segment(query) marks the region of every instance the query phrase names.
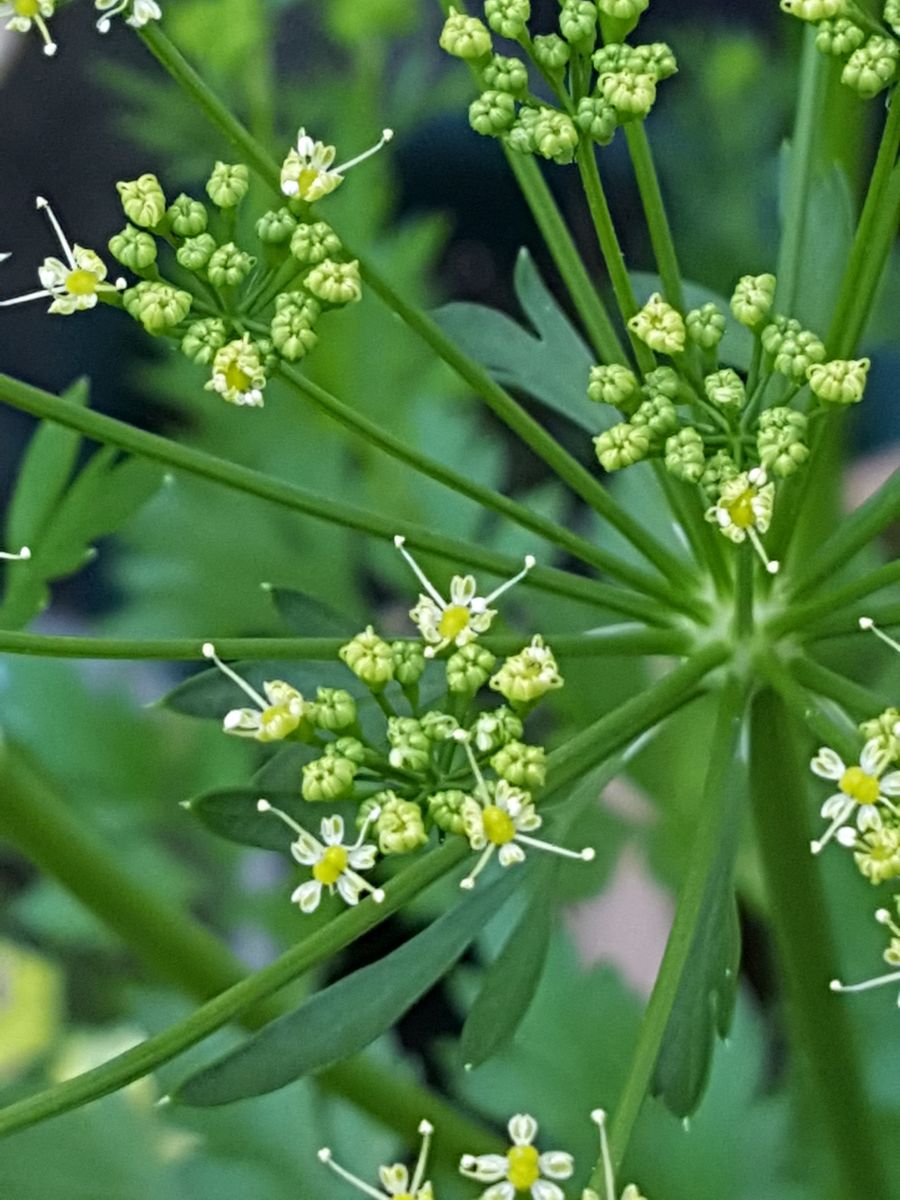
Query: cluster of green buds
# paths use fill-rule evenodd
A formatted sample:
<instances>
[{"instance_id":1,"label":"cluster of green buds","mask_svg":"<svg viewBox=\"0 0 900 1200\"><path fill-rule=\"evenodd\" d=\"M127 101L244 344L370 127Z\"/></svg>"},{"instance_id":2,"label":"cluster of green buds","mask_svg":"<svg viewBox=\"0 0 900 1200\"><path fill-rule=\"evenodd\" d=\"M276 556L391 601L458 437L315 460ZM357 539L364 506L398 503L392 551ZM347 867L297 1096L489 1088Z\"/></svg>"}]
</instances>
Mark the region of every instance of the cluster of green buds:
<instances>
[{"instance_id":1,"label":"cluster of green buds","mask_svg":"<svg viewBox=\"0 0 900 1200\"><path fill-rule=\"evenodd\" d=\"M855 0L781 0L781 10L816 27L815 43L820 52L843 62L841 81L864 99L870 99L897 82L898 64L900 60L900 0L884 0L881 22Z\"/></svg>"},{"instance_id":2,"label":"cluster of green buds","mask_svg":"<svg viewBox=\"0 0 900 1200\"><path fill-rule=\"evenodd\" d=\"M202 653L250 699L252 705L227 712L223 725L225 732L263 742L300 742L313 751L298 779L300 795L307 804L352 804L361 840L357 846L343 845L343 828L323 821L321 842L305 831L293 856L313 868L313 881L357 899L362 885L353 859L406 855L425 847L432 835L464 837L480 857L461 884L468 889L496 851L503 867L522 861L527 847L553 851L567 857L590 860L594 850L572 852L534 838L542 823L534 802L546 779L545 748L525 740L525 720L541 699L564 684L554 654L539 636L501 661L476 639L489 628L497 612L489 605L532 569L531 557L517 575L486 596L479 596L473 576L454 577L446 601L397 538L397 546L425 589L409 615L419 628L420 638L385 640L370 625L341 647L338 656L349 672L347 688L319 687L313 699L283 680L265 681L260 692L221 659L210 642ZM294 897L305 912L317 907L322 890L301 884ZM377 735L359 712L364 704L384 718ZM274 813L296 831L303 827L264 801L261 810ZM339 861L345 874L327 875ZM331 869L319 866L330 849ZM372 853L363 839L372 837Z\"/></svg>"},{"instance_id":3,"label":"cluster of green buds","mask_svg":"<svg viewBox=\"0 0 900 1200\"><path fill-rule=\"evenodd\" d=\"M676 60L670 48L662 43L630 45L623 40L632 30L649 0L561 0L557 32L531 35L528 28L531 12L530 0L485 0L483 19L451 9L440 36L440 46L451 55L468 61L478 81L481 95L469 106L471 128L483 135L499 138L511 149L563 164L572 162L582 136L602 145L609 143L620 124L646 118L655 102L658 83L677 72ZM553 103L536 96L530 85L530 72L554 95ZM521 53L508 55L495 51L494 35L516 44Z\"/></svg>"},{"instance_id":4,"label":"cluster of green buds","mask_svg":"<svg viewBox=\"0 0 900 1200\"><path fill-rule=\"evenodd\" d=\"M809 458L808 431L810 421L830 409L856 403L863 398L870 360L829 360L822 340L794 319L773 312L776 284L773 274L741 277L730 300L730 315L709 302L684 314L657 293L628 321L631 335L668 362L640 376L620 362L595 366L590 371L587 393L591 400L614 407L625 417L593 439L597 458L604 470L612 472L646 459L657 459L677 479L700 490L708 519L732 542L750 541L772 574L779 566L766 556L761 540L771 522L777 482L796 473ZM719 362L719 348L730 319L751 332L754 348L748 375Z\"/></svg>"}]
</instances>

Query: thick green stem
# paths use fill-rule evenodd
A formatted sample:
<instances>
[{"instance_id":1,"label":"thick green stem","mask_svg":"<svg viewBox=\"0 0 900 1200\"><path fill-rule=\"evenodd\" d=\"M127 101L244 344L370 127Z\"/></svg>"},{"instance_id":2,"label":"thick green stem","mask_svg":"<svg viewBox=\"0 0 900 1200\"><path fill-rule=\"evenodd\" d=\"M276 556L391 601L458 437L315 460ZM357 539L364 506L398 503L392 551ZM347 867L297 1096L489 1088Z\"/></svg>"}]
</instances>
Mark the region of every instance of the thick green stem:
<instances>
[{"instance_id":1,"label":"thick green stem","mask_svg":"<svg viewBox=\"0 0 900 1200\"><path fill-rule=\"evenodd\" d=\"M797 752L800 736L783 701L767 689L758 695L753 707L751 774L756 832L770 904L770 912L785 981L789 1007L787 1018L802 1076L808 1084L809 1104L817 1109L825 1136L821 1140L833 1159L838 1193L849 1200L864 1200L890 1194L877 1136L878 1124L866 1096L855 1039L846 1014L846 1001L829 992L829 983L836 973L838 958L819 866L808 850L811 833L807 813L807 771Z\"/></svg>"},{"instance_id":2,"label":"thick green stem","mask_svg":"<svg viewBox=\"0 0 900 1200\"><path fill-rule=\"evenodd\" d=\"M832 633L851 632L856 626L856 622L846 610L858 600L872 596L887 587L900 582L900 561L895 561L830 591L826 591L820 598L805 603L793 605L773 620L766 631L774 637L778 637L787 632L794 632L801 638L815 638Z\"/></svg>"},{"instance_id":3,"label":"thick green stem","mask_svg":"<svg viewBox=\"0 0 900 1200\"><path fill-rule=\"evenodd\" d=\"M785 664L768 651L758 657L756 664L759 674L774 689L795 715L821 743L832 747L848 761L854 761L858 756L861 745L861 738L854 724L845 715L843 721L836 720L833 708L821 703L818 697L800 683L794 659Z\"/></svg>"},{"instance_id":4,"label":"thick green stem","mask_svg":"<svg viewBox=\"0 0 900 1200\"><path fill-rule=\"evenodd\" d=\"M803 655L798 655L789 665L790 672L799 683L812 691L837 703L860 719L868 719L891 704L891 698L859 685L842 675Z\"/></svg>"},{"instance_id":5,"label":"thick green stem","mask_svg":"<svg viewBox=\"0 0 900 1200\"><path fill-rule=\"evenodd\" d=\"M634 171L665 298L673 306L684 312L685 302L682 280L675 247L644 122L626 122L624 129Z\"/></svg>"},{"instance_id":6,"label":"thick green stem","mask_svg":"<svg viewBox=\"0 0 900 1200\"><path fill-rule=\"evenodd\" d=\"M481 569L505 576L519 571L522 561L484 550L481 546L444 537L422 527L393 517L384 517L319 494L134 427L0 374L0 396L17 408L74 429L89 438L252 495L325 521L391 541L396 534L404 535L408 544L469 568ZM604 606L631 617L644 617L653 624L666 624L668 617L665 610L643 597L550 567L535 567L524 582L539 589Z\"/></svg>"},{"instance_id":7,"label":"thick green stem","mask_svg":"<svg viewBox=\"0 0 900 1200\"><path fill-rule=\"evenodd\" d=\"M621 1166L639 1112L650 1087L673 1007L689 962L698 922L703 908L713 864L720 853L728 826L734 823L735 789L726 785L737 759L744 707L744 690L734 681L729 679L721 695L716 725L713 732L703 793L698 808L697 829L664 955L644 1016L625 1086L617 1104L610 1132L611 1150L616 1167ZM589 1185L596 1190L603 1184L599 1167Z\"/></svg>"}]
</instances>

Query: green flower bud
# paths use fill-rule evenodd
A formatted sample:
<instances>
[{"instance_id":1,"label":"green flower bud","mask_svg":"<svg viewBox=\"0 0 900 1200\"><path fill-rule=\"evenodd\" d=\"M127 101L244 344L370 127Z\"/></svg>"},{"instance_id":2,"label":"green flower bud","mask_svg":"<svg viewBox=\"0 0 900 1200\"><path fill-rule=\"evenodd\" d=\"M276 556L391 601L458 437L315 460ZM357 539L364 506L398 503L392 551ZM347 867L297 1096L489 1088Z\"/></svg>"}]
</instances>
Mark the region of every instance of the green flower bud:
<instances>
[{"instance_id":1,"label":"green flower bud","mask_svg":"<svg viewBox=\"0 0 900 1200\"><path fill-rule=\"evenodd\" d=\"M474 131L485 136L498 136L507 130L513 124L516 114L515 101L510 94L500 91L486 91L471 103L469 109L469 123Z\"/></svg>"},{"instance_id":2,"label":"green flower bud","mask_svg":"<svg viewBox=\"0 0 900 1200\"><path fill-rule=\"evenodd\" d=\"M772 307L774 299L776 284L775 276L771 274L763 274L758 276L746 275L738 281L730 302L731 311L737 321L751 329L758 329L766 320Z\"/></svg>"},{"instance_id":3,"label":"green flower bud","mask_svg":"<svg viewBox=\"0 0 900 1200\"><path fill-rule=\"evenodd\" d=\"M147 173L132 181L118 182L116 186L119 193L125 214L134 225L149 228L157 227L162 221L166 213L166 200L159 181L154 174Z\"/></svg>"},{"instance_id":4,"label":"green flower bud","mask_svg":"<svg viewBox=\"0 0 900 1200\"><path fill-rule=\"evenodd\" d=\"M427 769L431 761L432 742L417 719L410 717L390 717L388 721L387 736L391 748L389 752L389 762L394 768L420 773Z\"/></svg>"},{"instance_id":5,"label":"green flower bud","mask_svg":"<svg viewBox=\"0 0 900 1200\"><path fill-rule=\"evenodd\" d=\"M531 135L534 151L541 156L562 165L572 162L578 145L579 137L578 129L567 114L550 108L541 108L531 131Z\"/></svg>"},{"instance_id":6,"label":"green flower bud","mask_svg":"<svg viewBox=\"0 0 900 1200\"><path fill-rule=\"evenodd\" d=\"M483 23L477 18L462 14L451 8L450 13L443 27L439 41L441 48L451 55L468 60L476 60L490 53L492 45L490 33Z\"/></svg>"},{"instance_id":7,"label":"green flower bud","mask_svg":"<svg viewBox=\"0 0 900 1200\"><path fill-rule=\"evenodd\" d=\"M761 332L761 343L766 353L773 357L779 352L786 338L795 336L802 328L799 322L795 319L776 314L768 325Z\"/></svg>"},{"instance_id":8,"label":"green flower bud","mask_svg":"<svg viewBox=\"0 0 900 1200\"><path fill-rule=\"evenodd\" d=\"M821 400L840 405L856 403L862 401L871 359L864 358L859 360L834 360L810 366L806 372L812 392Z\"/></svg>"},{"instance_id":9,"label":"green flower bud","mask_svg":"<svg viewBox=\"0 0 900 1200\"><path fill-rule=\"evenodd\" d=\"M593 53L592 62L598 75L623 72L635 69L636 60L635 56L636 48L624 42L608 42Z\"/></svg>"},{"instance_id":10,"label":"green flower bud","mask_svg":"<svg viewBox=\"0 0 900 1200\"><path fill-rule=\"evenodd\" d=\"M652 74L657 81L662 81L676 74L678 69L675 55L671 48L665 43L658 42L634 47L632 54L632 70Z\"/></svg>"},{"instance_id":11,"label":"green flower bud","mask_svg":"<svg viewBox=\"0 0 900 1200\"><path fill-rule=\"evenodd\" d=\"M339 650L339 658L373 691L381 691L394 676L394 659L390 645L376 634L371 624Z\"/></svg>"},{"instance_id":12,"label":"green flower bud","mask_svg":"<svg viewBox=\"0 0 900 1200\"><path fill-rule=\"evenodd\" d=\"M699 483L704 473L706 464L703 439L697 430L692 427L685 427L666 439L664 463L666 468L674 477L691 484Z\"/></svg>"},{"instance_id":13,"label":"green flower bud","mask_svg":"<svg viewBox=\"0 0 900 1200\"><path fill-rule=\"evenodd\" d=\"M746 402L746 391L743 382L738 374L731 368L724 368L704 377L704 389L710 402L721 408L742 408Z\"/></svg>"},{"instance_id":14,"label":"green flower bud","mask_svg":"<svg viewBox=\"0 0 900 1200\"><path fill-rule=\"evenodd\" d=\"M342 245L339 237L327 223L320 221L312 224L298 224L291 238L290 252L303 265L313 266L341 253Z\"/></svg>"},{"instance_id":15,"label":"green flower bud","mask_svg":"<svg viewBox=\"0 0 900 1200\"><path fill-rule=\"evenodd\" d=\"M530 0L485 0L485 18L493 31L506 38L515 40L524 32L531 15Z\"/></svg>"},{"instance_id":16,"label":"green flower bud","mask_svg":"<svg viewBox=\"0 0 900 1200\"><path fill-rule=\"evenodd\" d=\"M242 251L235 243L231 242L217 248L211 256L207 265L207 273L210 281L215 287L238 286L247 278L257 261L254 257Z\"/></svg>"},{"instance_id":17,"label":"green flower bud","mask_svg":"<svg viewBox=\"0 0 900 1200\"><path fill-rule=\"evenodd\" d=\"M310 706L309 719L315 727L332 732L336 732L352 726L357 718L356 702L350 693L343 689L325 688L319 687L317 691L316 701Z\"/></svg>"},{"instance_id":18,"label":"green flower bud","mask_svg":"<svg viewBox=\"0 0 900 1200\"><path fill-rule=\"evenodd\" d=\"M327 755L303 765L301 792L304 799L310 802L335 802L347 798L352 792L358 765L349 759L335 755Z\"/></svg>"},{"instance_id":19,"label":"green flower bud","mask_svg":"<svg viewBox=\"0 0 900 1200\"><path fill-rule=\"evenodd\" d=\"M569 45L559 36L553 33L534 37L532 45L535 60L542 69L550 74L558 74L562 72L569 60L571 53Z\"/></svg>"},{"instance_id":20,"label":"green flower bud","mask_svg":"<svg viewBox=\"0 0 900 1200\"><path fill-rule=\"evenodd\" d=\"M453 737L460 724L455 717L450 714L437 710L431 710L423 715L420 720L421 727L430 739L435 742L445 741Z\"/></svg>"},{"instance_id":21,"label":"green flower bud","mask_svg":"<svg viewBox=\"0 0 900 1200\"><path fill-rule=\"evenodd\" d=\"M599 144L606 145L611 141L618 126L618 116L615 108L607 101L600 97L583 97L578 103L574 119L577 126Z\"/></svg>"},{"instance_id":22,"label":"green flower bud","mask_svg":"<svg viewBox=\"0 0 900 1200\"><path fill-rule=\"evenodd\" d=\"M217 162L206 185L206 191L213 203L221 209L236 207L245 197L249 188L249 168L243 164L229 164Z\"/></svg>"},{"instance_id":23,"label":"green flower bud","mask_svg":"<svg viewBox=\"0 0 900 1200\"><path fill-rule=\"evenodd\" d=\"M880 749L887 753L892 761L896 761L900 752L900 743L895 733L895 728L900 722L900 709L889 707L876 717L863 722L858 727L861 734L866 742L874 739L878 740Z\"/></svg>"},{"instance_id":24,"label":"green flower bud","mask_svg":"<svg viewBox=\"0 0 900 1200\"><path fill-rule=\"evenodd\" d=\"M686 337L686 328L681 314L663 299L659 293L653 293L643 308L628 321L628 328L642 341L654 351L671 355L680 353L684 350Z\"/></svg>"},{"instance_id":25,"label":"green flower bud","mask_svg":"<svg viewBox=\"0 0 900 1200\"><path fill-rule=\"evenodd\" d=\"M674 402L678 399L682 389L682 383L676 370L668 366L661 366L644 375L643 392L648 398L664 397Z\"/></svg>"},{"instance_id":26,"label":"green flower bud","mask_svg":"<svg viewBox=\"0 0 900 1200\"><path fill-rule=\"evenodd\" d=\"M495 656L481 645L473 642L460 648L446 660L446 673L448 689L452 692L463 694L474 694L486 683L496 663Z\"/></svg>"},{"instance_id":27,"label":"green flower bud","mask_svg":"<svg viewBox=\"0 0 900 1200\"><path fill-rule=\"evenodd\" d=\"M270 326L271 337L275 348L284 359L291 362L297 361L314 348L318 340L314 327L321 310L316 300L302 292L287 292L276 297L276 311Z\"/></svg>"},{"instance_id":28,"label":"green flower bud","mask_svg":"<svg viewBox=\"0 0 900 1200\"><path fill-rule=\"evenodd\" d=\"M208 220L208 212L203 204L182 192L168 208L167 213L170 228L172 233L179 237L194 237L206 231Z\"/></svg>"},{"instance_id":29,"label":"green flower bud","mask_svg":"<svg viewBox=\"0 0 900 1200\"><path fill-rule=\"evenodd\" d=\"M892 29L900 37L900 0L885 0L883 11L883 19ZM836 20L835 25L840 24Z\"/></svg>"},{"instance_id":30,"label":"green flower bud","mask_svg":"<svg viewBox=\"0 0 900 1200\"><path fill-rule=\"evenodd\" d=\"M155 240L151 235L128 224L123 231L113 236L108 243L110 252L123 266L136 273L141 272L157 261L157 249Z\"/></svg>"},{"instance_id":31,"label":"green flower bud","mask_svg":"<svg viewBox=\"0 0 900 1200\"><path fill-rule=\"evenodd\" d=\"M265 245L282 245L290 239L297 225L296 219L287 207L283 207L276 210L270 210L257 220L255 227L258 239Z\"/></svg>"},{"instance_id":32,"label":"green flower bud","mask_svg":"<svg viewBox=\"0 0 900 1200\"><path fill-rule=\"evenodd\" d=\"M866 832L857 835L854 844L854 860L862 875L874 885L880 884L900 877L900 824L896 817L889 817L880 828L870 828ZM893 938L894 955L888 960L886 951L885 958L893 964L894 958L900 960L900 938Z\"/></svg>"},{"instance_id":33,"label":"green flower bud","mask_svg":"<svg viewBox=\"0 0 900 1200\"><path fill-rule=\"evenodd\" d=\"M705 350L711 350L717 347L724 333L726 325L726 319L714 303L707 303L701 307L688 312L685 319L687 334L690 340Z\"/></svg>"},{"instance_id":34,"label":"green flower bud","mask_svg":"<svg viewBox=\"0 0 900 1200\"><path fill-rule=\"evenodd\" d=\"M381 811L374 825L379 849L383 855L407 854L414 851L428 841L421 810L415 802L402 799L391 790L386 790L369 797L360 808L357 819L357 826L362 827L375 807Z\"/></svg>"},{"instance_id":35,"label":"green flower bud","mask_svg":"<svg viewBox=\"0 0 900 1200\"><path fill-rule=\"evenodd\" d=\"M559 21L562 36L582 53L589 52L592 48L596 39L597 29L597 10L595 5L588 0L563 0Z\"/></svg>"},{"instance_id":36,"label":"green flower bud","mask_svg":"<svg viewBox=\"0 0 900 1200\"><path fill-rule=\"evenodd\" d=\"M717 501L725 485L739 474L736 464L727 451L721 450L707 460L705 469L699 483L711 502Z\"/></svg>"},{"instance_id":37,"label":"green flower bud","mask_svg":"<svg viewBox=\"0 0 900 1200\"><path fill-rule=\"evenodd\" d=\"M535 635L531 643L518 654L507 658L501 668L489 681L490 687L502 694L509 703L516 707L532 705L549 691L562 687L564 682L551 649L544 645L541 635Z\"/></svg>"},{"instance_id":38,"label":"green flower bud","mask_svg":"<svg viewBox=\"0 0 900 1200\"><path fill-rule=\"evenodd\" d=\"M611 364L591 367L587 392L589 398L595 402L608 404L617 407L628 415L635 409L640 401L641 395L637 377L631 369L621 364Z\"/></svg>"},{"instance_id":39,"label":"green flower bud","mask_svg":"<svg viewBox=\"0 0 900 1200\"><path fill-rule=\"evenodd\" d=\"M826 353L824 345L818 337L810 331L801 329L795 332L792 328L782 337L780 346L774 357L773 369L799 383L806 379L808 370L811 366L824 360Z\"/></svg>"},{"instance_id":40,"label":"green flower bud","mask_svg":"<svg viewBox=\"0 0 900 1200\"><path fill-rule=\"evenodd\" d=\"M180 323L187 315L190 310L193 299L189 292L182 291L166 283L147 281L143 281L123 293L123 306L130 316L141 323L147 332L155 336L165 333Z\"/></svg>"},{"instance_id":41,"label":"green flower bud","mask_svg":"<svg viewBox=\"0 0 900 1200\"><path fill-rule=\"evenodd\" d=\"M345 758L360 766L366 761L366 748L360 740L351 736L342 736L327 745L324 751L325 756L335 756Z\"/></svg>"},{"instance_id":42,"label":"green flower bud","mask_svg":"<svg viewBox=\"0 0 900 1200\"><path fill-rule=\"evenodd\" d=\"M429 816L437 827L446 833L461 835L465 834L464 809L472 803L473 797L460 790L453 789L435 792L427 798Z\"/></svg>"},{"instance_id":43,"label":"green flower bud","mask_svg":"<svg viewBox=\"0 0 900 1200\"><path fill-rule=\"evenodd\" d=\"M395 670L394 677L403 688L411 688L417 685L424 671L425 665L424 647L420 642L404 641L396 641L391 644Z\"/></svg>"},{"instance_id":44,"label":"green flower bud","mask_svg":"<svg viewBox=\"0 0 900 1200\"><path fill-rule=\"evenodd\" d=\"M841 77L842 82L853 89L864 99L871 99L886 87L893 82L896 74L900 47L896 41L892 38L873 35L861 46L853 52L844 67Z\"/></svg>"},{"instance_id":45,"label":"green flower bud","mask_svg":"<svg viewBox=\"0 0 900 1200\"><path fill-rule=\"evenodd\" d=\"M526 105L521 107L516 120L504 136L503 140L510 149L516 152L526 154L534 154L536 150L534 132L540 121L540 113L538 109Z\"/></svg>"},{"instance_id":46,"label":"green flower bud","mask_svg":"<svg viewBox=\"0 0 900 1200\"><path fill-rule=\"evenodd\" d=\"M846 0L781 0L780 5L782 11L801 20L812 22L817 22L842 15L847 10Z\"/></svg>"},{"instance_id":47,"label":"green flower bud","mask_svg":"<svg viewBox=\"0 0 900 1200\"><path fill-rule=\"evenodd\" d=\"M651 437L651 449L657 449L666 437L676 432L678 428L678 417L674 404L666 397L660 394L643 401L631 416L630 421L632 428L647 430Z\"/></svg>"},{"instance_id":48,"label":"green flower bud","mask_svg":"<svg viewBox=\"0 0 900 1200\"><path fill-rule=\"evenodd\" d=\"M330 259L325 259L310 271L304 282L307 289L318 299L333 305L342 305L360 301L362 294L362 288L358 261L340 262Z\"/></svg>"},{"instance_id":49,"label":"green flower bud","mask_svg":"<svg viewBox=\"0 0 900 1200\"><path fill-rule=\"evenodd\" d=\"M815 40L816 47L820 52L837 57L846 57L862 45L866 36L864 30L851 20L843 17L824 21L818 24ZM887 21L887 5L884 12Z\"/></svg>"},{"instance_id":50,"label":"green flower bud","mask_svg":"<svg viewBox=\"0 0 900 1200\"><path fill-rule=\"evenodd\" d=\"M521 718L509 708L504 705L492 710L487 710L480 713L471 727L470 733L478 750L482 753L494 753L508 744L521 738L524 728Z\"/></svg>"},{"instance_id":51,"label":"green flower bud","mask_svg":"<svg viewBox=\"0 0 900 1200\"><path fill-rule=\"evenodd\" d=\"M611 472L621 469L646 458L650 451L652 439L651 432L647 427L636 427L624 422L616 425L594 438L594 446L597 457L604 470Z\"/></svg>"},{"instance_id":52,"label":"green flower bud","mask_svg":"<svg viewBox=\"0 0 900 1200\"><path fill-rule=\"evenodd\" d=\"M205 270L217 248L217 244L213 236L207 232L187 239L176 250L176 258L180 265L192 272L197 273Z\"/></svg>"},{"instance_id":53,"label":"green flower bud","mask_svg":"<svg viewBox=\"0 0 900 1200\"><path fill-rule=\"evenodd\" d=\"M779 406L764 411L760 416L757 438L757 447L761 466L770 474L780 478L786 478L796 472L809 456L809 449L806 443L807 418L804 414L786 407Z\"/></svg>"},{"instance_id":54,"label":"green flower bud","mask_svg":"<svg viewBox=\"0 0 900 1200\"><path fill-rule=\"evenodd\" d=\"M620 121L645 118L651 110L656 98L656 76L647 72L635 72L630 70L605 74L599 77L596 92L614 106Z\"/></svg>"},{"instance_id":55,"label":"green flower bud","mask_svg":"<svg viewBox=\"0 0 900 1200\"><path fill-rule=\"evenodd\" d=\"M543 787L546 776L546 752L542 747L523 743L519 741L511 741L491 758L491 765L497 774L514 786L533 791Z\"/></svg>"},{"instance_id":56,"label":"green flower bud","mask_svg":"<svg viewBox=\"0 0 900 1200\"><path fill-rule=\"evenodd\" d=\"M597 0L598 9L607 15L622 21L636 21L648 6L650 0Z\"/></svg>"},{"instance_id":57,"label":"green flower bud","mask_svg":"<svg viewBox=\"0 0 900 1200\"><path fill-rule=\"evenodd\" d=\"M225 323L219 318L207 318L190 324L181 343L181 350L189 359L204 366L211 364L218 350L224 346L227 340L227 329Z\"/></svg>"},{"instance_id":58,"label":"green flower bud","mask_svg":"<svg viewBox=\"0 0 900 1200\"><path fill-rule=\"evenodd\" d=\"M527 67L520 59L495 54L483 72L484 81L488 88L506 93L513 96L520 96L527 92L528 86L528 74Z\"/></svg>"}]
</instances>

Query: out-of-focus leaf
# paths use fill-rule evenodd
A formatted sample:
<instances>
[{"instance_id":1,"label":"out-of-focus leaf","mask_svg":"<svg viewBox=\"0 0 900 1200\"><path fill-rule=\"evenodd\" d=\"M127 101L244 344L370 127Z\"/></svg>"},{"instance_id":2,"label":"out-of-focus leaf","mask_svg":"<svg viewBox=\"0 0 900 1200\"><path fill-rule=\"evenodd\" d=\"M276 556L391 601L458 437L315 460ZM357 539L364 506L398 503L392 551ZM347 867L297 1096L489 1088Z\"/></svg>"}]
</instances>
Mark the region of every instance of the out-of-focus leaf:
<instances>
[{"instance_id":1,"label":"out-of-focus leaf","mask_svg":"<svg viewBox=\"0 0 900 1200\"><path fill-rule=\"evenodd\" d=\"M724 364L745 372L749 369L753 347L753 340L749 330L731 318L728 300L704 285L685 280L683 286L687 310L712 302L728 318L725 333L718 347L719 360ZM637 299L642 305L654 293L662 290L661 278L656 274L644 272L629 272Z\"/></svg>"},{"instance_id":2,"label":"out-of-focus leaf","mask_svg":"<svg viewBox=\"0 0 900 1200\"><path fill-rule=\"evenodd\" d=\"M257 810L257 801L263 793L259 788L237 788L208 792L184 802L183 807L197 818L212 832L230 841L243 845L286 853L291 840L290 833L279 819ZM283 810L301 825L317 834L316 822L310 822L311 806L300 798L299 787L289 792L281 792L270 789L265 791L265 796L274 806Z\"/></svg>"},{"instance_id":3,"label":"out-of-focus leaf","mask_svg":"<svg viewBox=\"0 0 900 1200\"><path fill-rule=\"evenodd\" d=\"M352 620L318 599L295 590L281 587L272 587L270 591L273 602L286 627L290 632L303 637L352 637L355 631Z\"/></svg>"},{"instance_id":4,"label":"out-of-focus leaf","mask_svg":"<svg viewBox=\"0 0 900 1200\"><path fill-rule=\"evenodd\" d=\"M357 971L312 996L300 1008L270 1024L237 1049L186 1080L174 1093L174 1101L196 1106L218 1105L277 1090L294 1080L357 1053L393 1024L430 988L450 970L522 878L523 868L513 868L492 884L480 887L415 937L377 962Z\"/></svg>"}]
</instances>

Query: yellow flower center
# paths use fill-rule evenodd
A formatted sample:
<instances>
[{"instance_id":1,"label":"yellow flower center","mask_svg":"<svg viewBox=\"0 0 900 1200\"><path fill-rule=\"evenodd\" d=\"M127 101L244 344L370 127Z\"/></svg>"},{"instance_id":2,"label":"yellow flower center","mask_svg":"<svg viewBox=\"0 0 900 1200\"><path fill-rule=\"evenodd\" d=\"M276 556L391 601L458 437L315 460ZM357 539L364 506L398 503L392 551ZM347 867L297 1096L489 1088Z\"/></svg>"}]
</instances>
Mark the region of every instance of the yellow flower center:
<instances>
[{"instance_id":1,"label":"yellow flower center","mask_svg":"<svg viewBox=\"0 0 900 1200\"><path fill-rule=\"evenodd\" d=\"M251 387L252 381L250 377L238 364L233 362L226 369L224 373L226 385L229 390L233 390L243 393L247 392Z\"/></svg>"},{"instance_id":2,"label":"yellow flower center","mask_svg":"<svg viewBox=\"0 0 900 1200\"><path fill-rule=\"evenodd\" d=\"M13 7L18 15L27 18L32 18L38 15L39 11L39 0L14 0Z\"/></svg>"},{"instance_id":3,"label":"yellow flower center","mask_svg":"<svg viewBox=\"0 0 900 1200\"><path fill-rule=\"evenodd\" d=\"M71 295L80 296L87 296L95 294L97 290L98 278L96 274L86 269L77 269L72 271L67 275L65 285L67 290ZM22 4L26 6L30 0L18 0ZM35 13L38 5L34 4ZM31 15L29 12L21 15Z\"/></svg>"},{"instance_id":4,"label":"yellow flower center","mask_svg":"<svg viewBox=\"0 0 900 1200\"><path fill-rule=\"evenodd\" d=\"M334 885L348 865L348 852L343 846L330 846L325 851L321 860L313 866L312 871L314 878L324 885Z\"/></svg>"},{"instance_id":5,"label":"yellow flower center","mask_svg":"<svg viewBox=\"0 0 900 1200\"><path fill-rule=\"evenodd\" d=\"M840 790L860 804L870 805L875 803L879 796L879 786L877 777L868 774L858 766L852 766L845 771L839 783Z\"/></svg>"},{"instance_id":6,"label":"yellow flower center","mask_svg":"<svg viewBox=\"0 0 900 1200\"><path fill-rule=\"evenodd\" d=\"M280 740L296 729L299 723L299 717L292 713L286 704L271 706L262 711L260 727L260 740Z\"/></svg>"},{"instance_id":7,"label":"yellow flower center","mask_svg":"<svg viewBox=\"0 0 900 1200\"><path fill-rule=\"evenodd\" d=\"M733 524L740 529L748 529L754 525L756 518L753 508L753 501L757 495L754 489L748 488L735 499L725 506Z\"/></svg>"},{"instance_id":8,"label":"yellow flower center","mask_svg":"<svg viewBox=\"0 0 900 1200\"><path fill-rule=\"evenodd\" d=\"M496 845L503 845L513 840L516 830L513 822L509 814L497 806L491 805L484 809L482 817L485 835L490 842Z\"/></svg>"},{"instance_id":9,"label":"yellow flower center","mask_svg":"<svg viewBox=\"0 0 900 1200\"><path fill-rule=\"evenodd\" d=\"M530 1145L518 1145L510 1148L508 1155L508 1179L518 1191L527 1191L539 1179L540 1175L538 1162L539 1156L537 1149Z\"/></svg>"},{"instance_id":10,"label":"yellow flower center","mask_svg":"<svg viewBox=\"0 0 900 1200\"><path fill-rule=\"evenodd\" d=\"M438 624L438 631L442 638L454 639L468 627L470 620L470 610L462 605L450 605L444 611Z\"/></svg>"},{"instance_id":11,"label":"yellow flower center","mask_svg":"<svg viewBox=\"0 0 900 1200\"><path fill-rule=\"evenodd\" d=\"M300 197L305 198L313 185L317 180L321 172L318 168L309 166L301 169L297 182Z\"/></svg>"}]
</instances>

